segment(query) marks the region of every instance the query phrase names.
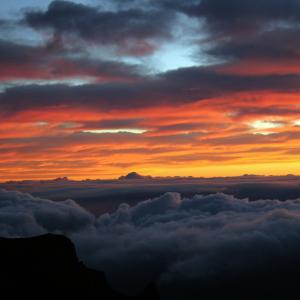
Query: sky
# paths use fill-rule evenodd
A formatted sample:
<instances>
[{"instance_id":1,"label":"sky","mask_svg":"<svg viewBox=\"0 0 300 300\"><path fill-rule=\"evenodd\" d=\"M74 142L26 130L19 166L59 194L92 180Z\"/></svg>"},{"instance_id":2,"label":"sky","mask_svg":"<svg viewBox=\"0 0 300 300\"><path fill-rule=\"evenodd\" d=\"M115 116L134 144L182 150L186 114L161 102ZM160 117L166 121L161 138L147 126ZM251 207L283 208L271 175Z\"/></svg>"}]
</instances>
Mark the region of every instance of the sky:
<instances>
[{"instance_id":1,"label":"sky","mask_svg":"<svg viewBox=\"0 0 300 300\"><path fill-rule=\"evenodd\" d=\"M68 176L74 179L95 178L114 178L132 171L155 176L228 176L246 174L300 174L299 152L300 138L300 67L299 63L300 1L296 0L138 0L110 0L62 1L12 0L0 6L0 180L43 179Z\"/></svg>"}]
</instances>

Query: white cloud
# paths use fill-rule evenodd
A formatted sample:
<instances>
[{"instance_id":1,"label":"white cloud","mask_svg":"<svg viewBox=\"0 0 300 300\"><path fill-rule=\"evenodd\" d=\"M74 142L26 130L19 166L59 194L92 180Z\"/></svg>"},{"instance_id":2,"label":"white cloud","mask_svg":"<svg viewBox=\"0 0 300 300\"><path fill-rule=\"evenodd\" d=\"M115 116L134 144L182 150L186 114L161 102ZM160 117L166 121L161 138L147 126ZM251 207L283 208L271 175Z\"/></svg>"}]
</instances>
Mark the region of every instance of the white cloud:
<instances>
[{"instance_id":1,"label":"white cloud","mask_svg":"<svg viewBox=\"0 0 300 300\"><path fill-rule=\"evenodd\" d=\"M249 124L252 128L260 130L272 129L279 128L284 126L284 124L280 122L274 121L257 120L250 123Z\"/></svg>"}]
</instances>

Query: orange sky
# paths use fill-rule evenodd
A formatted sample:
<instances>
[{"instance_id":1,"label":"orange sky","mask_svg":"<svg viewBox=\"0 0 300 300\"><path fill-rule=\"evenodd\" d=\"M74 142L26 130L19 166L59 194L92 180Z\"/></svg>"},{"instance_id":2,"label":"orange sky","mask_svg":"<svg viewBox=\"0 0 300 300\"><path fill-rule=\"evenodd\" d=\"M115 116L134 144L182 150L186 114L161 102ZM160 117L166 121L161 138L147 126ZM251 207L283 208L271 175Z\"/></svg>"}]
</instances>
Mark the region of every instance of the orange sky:
<instances>
[{"instance_id":1,"label":"orange sky","mask_svg":"<svg viewBox=\"0 0 300 300\"><path fill-rule=\"evenodd\" d=\"M217 12L217 3L204 1L196 6L194 11L177 7L172 9L157 6L157 24L153 24L151 16L138 9L133 15L128 7L118 6L108 19L107 32L93 31L93 26L104 26L106 12L83 1L82 6L73 1L63 5L57 1L48 7L42 5L21 13L13 26L3 25L0 29L5 35L0 41L0 181L26 179L45 179L66 176L74 179L97 178L114 178L132 171L155 176L227 176L251 173L267 175L272 174L300 174L300 77L298 29L293 23L283 26L276 13L276 5L266 10L253 8L251 17L257 22L250 22L246 11L241 10L239 14L246 14L237 26L234 15ZM84 31L81 20L86 19L85 27L92 15L99 24L89 24L91 31ZM292 10L281 16L287 22L291 22ZM171 29L179 26L182 30L175 33ZM68 12L72 17L73 23L68 23ZM237 12L239 4L233 1Z\"/></svg>"},{"instance_id":2,"label":"orange sky","mask_svg":"<svg viewBox=\"0 0 300 300\"><path fill-rule=\"evenodd\" d=\"M2 124L0 132L1 146L0 180L35 178L51 178L61 176L68 176L75 179L94 178L113 178L132 170L156 176L225 176L249 173L264 174L300 174L299 152L300 122L299 107L297 103L298 94L289 95L266 93L252 95L247 93L234 95L177 107L161 107L157 109L145 109L120 111L105 113L85 110L68 109L60 111L56 109L44 111L29 110L9 117ZM145 133L95 133L90 131L106 127L98 127L96 123L123 122L133 120L135 125L130 127L145 129Z\"/></svg>"}]
</instances>

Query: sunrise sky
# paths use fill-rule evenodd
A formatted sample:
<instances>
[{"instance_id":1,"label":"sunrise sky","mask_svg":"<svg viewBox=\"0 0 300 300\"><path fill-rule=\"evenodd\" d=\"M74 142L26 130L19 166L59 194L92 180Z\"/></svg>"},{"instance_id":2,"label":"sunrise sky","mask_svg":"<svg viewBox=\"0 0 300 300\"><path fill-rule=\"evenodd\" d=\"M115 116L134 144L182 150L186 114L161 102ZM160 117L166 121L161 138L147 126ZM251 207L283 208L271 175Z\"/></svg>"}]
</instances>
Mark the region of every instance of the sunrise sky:
<instances>
[{"instance_id":1,"label":"sunrise sky","mask_svg":"<svg viewBox=\"0 0 300 300\"><path fill-rule=\"evenodd\" d=\"M40 0L9 0L0 4L0 181L22 179L42 179L68 176L73 179L96 178L114 178L132 171L155 176L228 176L248 173L263 174L300 174L300 1L296 0L117 0L54 1Z\"/></svg>"}]
</instances>

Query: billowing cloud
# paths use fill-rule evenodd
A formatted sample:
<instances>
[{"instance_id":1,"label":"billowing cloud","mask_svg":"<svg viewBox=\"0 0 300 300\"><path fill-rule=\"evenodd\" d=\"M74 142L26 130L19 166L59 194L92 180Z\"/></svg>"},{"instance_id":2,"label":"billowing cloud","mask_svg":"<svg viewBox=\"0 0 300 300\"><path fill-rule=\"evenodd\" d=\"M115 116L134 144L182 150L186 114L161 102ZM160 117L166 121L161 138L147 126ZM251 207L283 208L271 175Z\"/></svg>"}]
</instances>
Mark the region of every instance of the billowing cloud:
<instances>
[{"instance_id":1,"label":"billowing cloud","mask_svg":"<svg viewBox=\"0 0 300 300\"><path fill-rule=\"evenodd\" d=\"M35 198L29 194L24 194L12 191L8 192L1 190L0 202L1 218L0 232L1 236L24 236L41 234L47 232L59 232L70 233L88 226L93 221L93 216L78 206L74 201L70 200L60 203L42 199Z\"/></svg>"},{"instance_id":2,"label":"billowing cloud","mask_svg":"<svg viewBox=\"0 0 300 300\"><path fill-rule=\"evenodd\" d=\"M206 196L197 195L190 198L182 198L178 193L168 193L156 198L144 201L132 207L123 203L114 213L102 215L96 220L88 213L71 201L56 203L17 192L9 192L2 190L0 194L0 231L2 236L29 236L47 232L65 233L74 241L80 258L88 265L105 271L111 284L120 290L128 289L132 291L141 288L152 280L156 281L164 299L185 299L197 299L209 291L211 296L222 295L227 298L239 299L246 288L250 296L262 300L267 293L275 298L295 299L299 266L298 254L300 247L299 229L300 223L300 200L290 200L283 202L272 200L262 200L251 202L223 194L214 194ZM233 286L238 282L239 286Z\"/></svg>"}]
</instances>

